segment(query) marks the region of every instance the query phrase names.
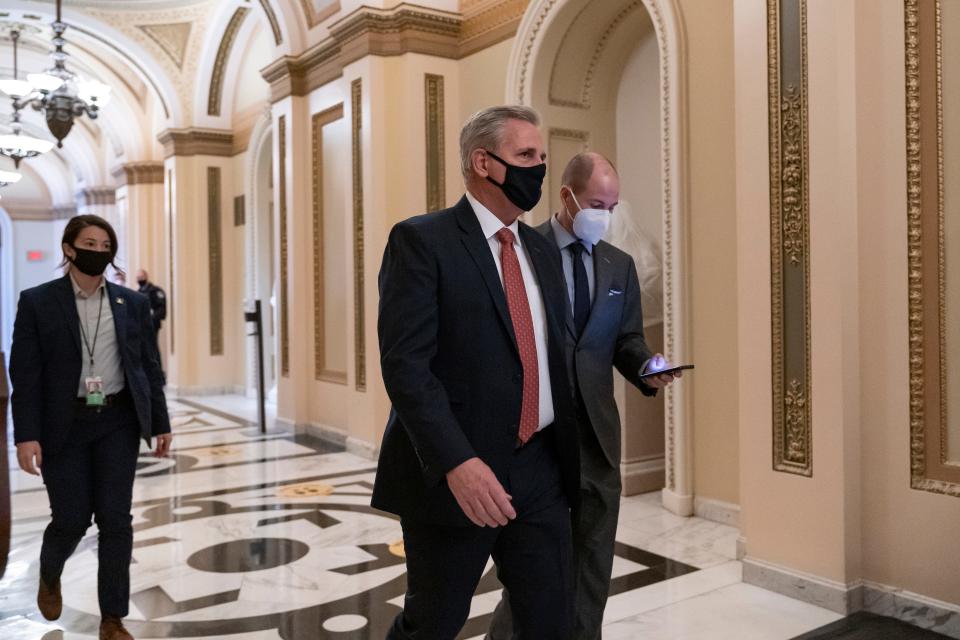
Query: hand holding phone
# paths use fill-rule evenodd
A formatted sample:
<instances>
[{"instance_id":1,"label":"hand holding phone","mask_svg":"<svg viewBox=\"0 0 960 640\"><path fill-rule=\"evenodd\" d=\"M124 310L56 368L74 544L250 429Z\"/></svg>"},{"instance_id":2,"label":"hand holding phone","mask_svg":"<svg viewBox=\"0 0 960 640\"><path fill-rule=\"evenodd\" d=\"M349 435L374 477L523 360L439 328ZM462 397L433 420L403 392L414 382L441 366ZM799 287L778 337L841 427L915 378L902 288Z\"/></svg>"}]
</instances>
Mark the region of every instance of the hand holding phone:
<instances>
[{"instance_id":1,"label":"hand holding phone","mask_svg":"<svg viewBox=\"0 0 960 640\"><path fill-rule=\"evenodd\" d=\"M659 370L654 370L643 373L639 377L641 380L655 376L662 375L674 375L678 372L685 370L694 369L694 365L690 364L686 365L680 365Z\"/></svg>"}]
</instances>

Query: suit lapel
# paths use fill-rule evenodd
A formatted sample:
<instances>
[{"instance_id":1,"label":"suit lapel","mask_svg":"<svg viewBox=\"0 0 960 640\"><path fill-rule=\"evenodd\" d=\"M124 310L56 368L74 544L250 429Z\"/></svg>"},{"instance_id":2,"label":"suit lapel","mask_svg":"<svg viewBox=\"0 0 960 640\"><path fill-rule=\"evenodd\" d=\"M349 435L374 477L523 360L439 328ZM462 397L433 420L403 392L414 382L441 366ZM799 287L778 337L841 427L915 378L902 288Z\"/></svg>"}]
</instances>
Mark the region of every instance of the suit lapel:
<instances>
[{"instance_id":1,"label":"suit lapel","mask_svg":"<svg viewBox=\"0 0 960 640\"><path fill-rule=\"evenodd\" d=\"M483 235L479 222L468 201L464 195L455 208L458 223L464 233L462 241L479 269L500 318L508 334L515 349L519 352L502 284L492 255L487 240Z\"/></svg>"},{"instance_id":2,"label":"suit lapel","mask_svg":"<svg viewBox=\"0 0 960 640\"><path fill-rule=\"evenodd\" d=\"M609 302L609 291L613 275L613 265L602 242L594 246L593 254L595 287L594 292L594 299L589 318L583 332L583 336L588 335L594 328L600 324L605 305Z\"/></svg>"},{"instance_id":3,"label":"suit lapel","mask_svg":"<svg viewBox=\"0 0 960 640\"><path fill-rule=\"evenodd\" d=\"M61 306L79 355L82 359L83 355L79 324L79 315L77 311L76 298L69 273L59 280L55 289L58 302Z\"/></svg>"},{"instance_id":4,"label":"suit lapel","mask_svg":"<svg viewBox=\"0 0 960 640\"><path fill-rule=\"evenodd\" d=\"M572 310L566 286L566 277L564 274L564 296L563 300L565 327L572 338L575 342L577 338ZM538 231L547 238L551 246L556 248L560 262L561 270L563 269L563 255L557 243L555 234L550 219L537 227Z\"/></svg>"},{"instance_id":5,"label":"suit lapel","mask_svg":"<svg viewBox=\"0 0 960 640\"><path fill-rule=\"evenodd\" d=\"M118 346L126 344L127 318L127 306L125 298L122 296L118 286L108 282L106 284L106 293L110 303L113 316L117 342ZM124 350L120 347L120 353L123 354Z\"/></svg>"}]
</instances>

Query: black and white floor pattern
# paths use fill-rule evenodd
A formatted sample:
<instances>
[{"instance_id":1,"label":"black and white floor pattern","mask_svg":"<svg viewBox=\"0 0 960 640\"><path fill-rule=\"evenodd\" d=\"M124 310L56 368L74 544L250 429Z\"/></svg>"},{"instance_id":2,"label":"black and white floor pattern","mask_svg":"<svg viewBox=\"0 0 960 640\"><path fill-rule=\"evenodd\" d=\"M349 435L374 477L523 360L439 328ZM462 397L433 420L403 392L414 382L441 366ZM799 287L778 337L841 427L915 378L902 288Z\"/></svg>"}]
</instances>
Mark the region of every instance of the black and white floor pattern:
<instances>
[{"instance_id":1,"label":"black and white floor pattern","mask_svg":"<svg viewBox=\"0 0 960 640\"><path fill-rule=\"evenodd\" d=\"M263 434L218 402L215 410L204 399L170 401L176 437L172 456L164 461L142 455L135 492L131 608L127 626L136 638L261 640L382 639L402 603L405 584L401 531L398 520L368 507L375 463L309 436L278 432ZM612 593L605 618L605 638L784 640L839 619L836 614L741 583L741 566L735 559L736 529L697 518L678 518L660 507L657 493L623 499ZM76 640L96 637L99 618L96 595L96 528L92 526L63 574L65 613L55 624L42 619L35 607L38 551L50 509L40 480L13 471L13 537L7 574L0 583L0 638L7 640ZM474 597L470 618L459 638L481 638L500 595L491 564Z\"/></svg>"}]
</instances>

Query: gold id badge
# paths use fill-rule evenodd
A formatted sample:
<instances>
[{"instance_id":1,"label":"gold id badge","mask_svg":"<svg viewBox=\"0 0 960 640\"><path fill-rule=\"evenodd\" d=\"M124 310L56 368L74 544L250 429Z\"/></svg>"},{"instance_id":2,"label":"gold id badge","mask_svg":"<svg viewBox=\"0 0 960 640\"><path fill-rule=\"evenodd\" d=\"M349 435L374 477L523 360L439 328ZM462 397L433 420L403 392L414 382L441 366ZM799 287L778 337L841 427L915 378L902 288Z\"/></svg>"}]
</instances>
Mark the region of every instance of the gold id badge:
<instances>
[{"instance_id":1,"label":"gold id badge","mask_svg":"<svg viewBox=\"0 0 960 640\"><path fill-rule=\"evenodd\" d=\"M85 377L86 397L86 406L101 407L105 405L105 397L103 391L103 384L102 377L98 376Z\"/></svg>"}]
</instances>

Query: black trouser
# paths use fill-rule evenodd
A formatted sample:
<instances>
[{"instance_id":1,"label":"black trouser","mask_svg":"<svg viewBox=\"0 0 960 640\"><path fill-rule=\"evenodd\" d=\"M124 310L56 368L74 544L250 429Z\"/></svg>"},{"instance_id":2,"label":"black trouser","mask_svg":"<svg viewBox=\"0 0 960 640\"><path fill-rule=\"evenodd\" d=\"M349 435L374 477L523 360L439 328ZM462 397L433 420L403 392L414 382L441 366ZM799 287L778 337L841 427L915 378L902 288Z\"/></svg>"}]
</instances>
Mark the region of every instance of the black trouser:
<instances>
[{"instance_id":1,"label":"black trouser","mask_svg":"<svg viewBox=\"0 0 960 640\"><path fill-rule=\"evenodd\" d=\"M610 586L621 491L620 471L610 465L587 419L581 434L581 482L579 507L573 518L573 530L576 594L575 598L574 639L579 640L598 640L601 636L603 615ZM505 590L501 601L496 607L487 640L507 640L512 637L514 623L509 590Z\"/></svg>"},{"instance_id":2,"label":"black trouser","mask_svg":"<svg viewBox=\"0 0 960 640\"><path fill-rule=\"evenodd\" d=\"M402 520L407 566L407 590L403 611L396 619L387 637L392 640L450 640L456 637L468 617L472 597L489 558L493 557L500 580L509 590L517 638L533 640L565 640L570 637L573 600L573 586L570 520L568 502L563 492L551 434L540 434L515 452L515 460L504 488L511 496L518 517L503 527L492 528L443 526Z\"/></svg>"},{"instance_id":3,"label":"black trouser","mask_svg":"<svg viewBox=\"0 0 960 640\"><path fill-rule=\"evenodd\" d=\"M611 466L592 429L585 429L581 439L581 482L579 510L575 515L573 528L574 550L576 565L576 612L574 637L578 640L598 640L602 637L601 632L604 611L610 587L622 485L619 469Z\"/></svg>"},{"instance_id":4,"label":"black trouser","mask_svg":"<svg viewBox=\"0 0 960 640\"><path fill-rule=\"evenodd\" d=\"M42 473L51 507L52 519L45 531L40 557L40 572L46 583L51 584L59 580L66 561L80 543L94 516L98 527L98 592L101 615L127 616L130 586L129 572L133 538L131 509L133 485L139 449L139 432L135 410L129 395L123 394L110 406L97 410L78 406L69 440L61 450L51 455L43 452Z\"/></svg>"}]
</instances>

